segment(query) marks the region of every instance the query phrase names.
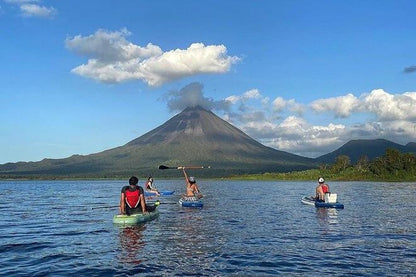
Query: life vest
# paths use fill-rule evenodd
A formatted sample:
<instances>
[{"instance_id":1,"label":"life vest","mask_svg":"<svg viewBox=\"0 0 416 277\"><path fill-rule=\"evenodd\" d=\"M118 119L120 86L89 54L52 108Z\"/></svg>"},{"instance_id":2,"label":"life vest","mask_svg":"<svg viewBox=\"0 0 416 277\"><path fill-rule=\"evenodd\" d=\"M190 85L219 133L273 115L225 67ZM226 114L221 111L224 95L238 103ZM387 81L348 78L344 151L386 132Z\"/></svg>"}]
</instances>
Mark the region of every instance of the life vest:
<instances>
[{"instance_id":1,"label":"life vest","mask_svg":"<svg viewBox=\"0 0 416 277\"><path fill-rule=\"evenodd\" d=\"M140 190L138 189L134 191L131 191L127 189L125 192L125 198L127 205L131 208L136 208L138 205L139 204Z\"/></svg>"},{"instance_id":2,"label":"life vest","mask_svg":"<svg viewBox=\"0 0 416 277\"><path fill-rule=\"evenodd\" d=\"M324 194L327 193L329 193L329 189L327 185L323 184L325 185L322 185L322 190Z\"/></svg>"}]
</instances>

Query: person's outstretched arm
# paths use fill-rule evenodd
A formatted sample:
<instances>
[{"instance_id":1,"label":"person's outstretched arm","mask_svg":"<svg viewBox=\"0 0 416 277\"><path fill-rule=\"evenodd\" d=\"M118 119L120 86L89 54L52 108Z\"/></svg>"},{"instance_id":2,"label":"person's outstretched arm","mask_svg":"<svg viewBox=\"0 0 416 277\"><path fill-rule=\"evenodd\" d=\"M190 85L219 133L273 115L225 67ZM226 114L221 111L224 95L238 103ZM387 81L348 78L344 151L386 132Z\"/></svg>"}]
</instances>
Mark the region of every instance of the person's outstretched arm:
<instances>
[{"instance_id":1,"label":"person's outstretched arm","mask_svg":"<svg viewBox=\"0 0 416 277\"><path fill-rule=\"evenodd\" d=\"M188 176L185 170L185 168L183 168L183 171L185 179L188 184L189 181Z\"/></svg>"}]
</instances>

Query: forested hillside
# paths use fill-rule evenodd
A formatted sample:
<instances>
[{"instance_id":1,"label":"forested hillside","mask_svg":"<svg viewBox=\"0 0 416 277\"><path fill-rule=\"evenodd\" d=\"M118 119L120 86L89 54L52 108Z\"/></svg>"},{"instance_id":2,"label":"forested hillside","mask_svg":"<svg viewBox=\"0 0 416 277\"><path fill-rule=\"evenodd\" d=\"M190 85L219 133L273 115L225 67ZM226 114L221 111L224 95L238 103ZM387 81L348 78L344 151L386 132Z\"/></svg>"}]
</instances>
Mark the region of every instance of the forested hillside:
<instances>
[{"instance_id":1,"label":"forested hillside","mask_svg":"<svg viewBox=\"0 0 416 277\"><path fill-rule=\"evenodd\" d=\"M256 175L246 175L235 178L254 179L261 179L300 180L317 180L320 176L324 176L326 180L335 181L395 181L399 182L410 181L416 181L416 155L412 153L403 153L396 149L389 148L383 155L370 161L367 156L362 156L356 163L352 163L350 159L347 155L341 155L337 157L334 164L321 164L319 169L314 169L302 171L286 173L268 173Z\"/></svg>"}]
</instances>

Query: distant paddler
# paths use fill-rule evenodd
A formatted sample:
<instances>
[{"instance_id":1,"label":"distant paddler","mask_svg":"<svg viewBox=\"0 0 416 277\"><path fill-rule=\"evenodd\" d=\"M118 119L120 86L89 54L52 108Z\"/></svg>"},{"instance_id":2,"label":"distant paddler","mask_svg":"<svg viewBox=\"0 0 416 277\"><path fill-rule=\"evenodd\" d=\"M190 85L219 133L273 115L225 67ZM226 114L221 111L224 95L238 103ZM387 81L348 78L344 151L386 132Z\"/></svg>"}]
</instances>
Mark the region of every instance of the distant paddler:
<instances>
[{"instance_id":1,"label":"distant paddler","mask_svg":"<svg viewBox=\"0 0 416 277\"><path fill-rule=\"evenodd\" d=\"M154 180L152 176L150 176L145 183L145 188L146 192L148 192L158 195L156 196L160 196L160 192L158 191L154 185Z\"/></svg>"},{"instance_id":2,"label":"distant paddler","mask_svg":"<svg viewBox=\"0 0 416 277\"><path fill-rule=\"evenodd\" d=\"M182 168L186 183L186 194L183 195L183 197L190 198L190 197L201 198L203 197L201 193L194 177L192 176L188 177L188 176L185 170L185 167L182 167Z\"/></svg>"},{"instance_id":3,"label":"distant paddler","mask_svg":"<svg viewBox=\"0 0 416 277\"><path fill-rule=\"evenodd\" d=\"M329 185L326 184L324 178L320 177L318 180L318 185L316 188L316 192L315 199L316 201L320 201L324 202L325 200L325 195L326 193L330 193Z\"/></svg>"}]
</instances>

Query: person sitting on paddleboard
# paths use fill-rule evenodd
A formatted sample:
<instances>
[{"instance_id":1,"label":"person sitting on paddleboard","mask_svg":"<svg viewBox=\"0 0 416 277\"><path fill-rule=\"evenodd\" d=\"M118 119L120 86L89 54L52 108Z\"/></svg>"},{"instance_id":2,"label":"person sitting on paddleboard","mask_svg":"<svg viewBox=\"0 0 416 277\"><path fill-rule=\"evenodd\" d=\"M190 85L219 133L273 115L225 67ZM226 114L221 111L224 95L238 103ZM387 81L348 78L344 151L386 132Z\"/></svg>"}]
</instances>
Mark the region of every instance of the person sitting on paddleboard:
<instances>
[{"instance_id":1,"label":"person sitting on paddleboard","mask_svg":"<svg viewBox=\"0 0 416 277\"><path fill-rule=\"evenodd\" d=\"M153 182L154 182L153 178L150 176L147 181L146 180L145 187L146 191L154 193L158 196L160 196L160 194L158 190L153 186Z\"/></svg>"},{"instance_id":2,"label":"person sitting on paddleboard","mask_svg":"<svg viewBox=\"0 0 416 277\"><path fill-rule=\"evenodd\" d=\"M195 197L202 198L202 194L200 194L200 191L197 184L196 185L196 181L194 177L188 177L187 172L186 174L185 168L183 168L183 172L185 177L186 183L186 194L182 195L185 197Z\"/></svg>"},{"instance_id":3,"label":"person sitting on paddleboard","mask_svg":"<svg viewBox=\"0 0 416 277\"><path fill-rule=\"evenodd\" d=\"M318 180L318 185L316 188L316 194L315 199L318 201L325 201L325 193L329 193L330 192L329 187L326 183L325 185L325 181L321 176Z\"/></svg>"},{"instance_id":4,"label":"person sitting on paddleboard","mask_svg":"<svg viewBox=\"0 0 416 277\"><path fill-rule=\"evenodd\" d=\"M145 201L143 188L137 185L139 181L137 177L133 176L129 180L129 186L124 186L121 191L120 206L120 213L129 215L144 212L142 213L147 213L146 207L146 203Z\"/></svg>"}]
</instances>

